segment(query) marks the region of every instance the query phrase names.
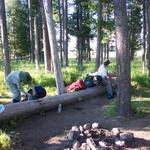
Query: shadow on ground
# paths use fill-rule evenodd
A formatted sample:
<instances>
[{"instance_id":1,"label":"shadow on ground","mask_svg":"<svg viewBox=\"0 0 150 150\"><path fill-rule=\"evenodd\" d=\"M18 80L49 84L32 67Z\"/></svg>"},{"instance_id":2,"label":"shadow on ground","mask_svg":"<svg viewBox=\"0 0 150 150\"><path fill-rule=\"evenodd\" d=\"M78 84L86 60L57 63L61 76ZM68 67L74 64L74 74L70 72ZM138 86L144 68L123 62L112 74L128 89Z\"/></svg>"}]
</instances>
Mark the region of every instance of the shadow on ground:
<instances>
[{"instance_id":1,"label":"shadow on ground","mask_svg":"<svg viewBox=\"0 0 150 150\"><path fill-rule=\"evenodd\" d=\"M149 142L150 144L150 130L149 123L150 125L150 120L149 118L141 119L132 119L128 120L123 118L117 117L109 118L103 118L102 116L103 106L107 105L109 102L106 98L105 96L101 97L96 97L92 99L84 101L68 106L62 108L62 112L61 113L57 113L57 109L49 112L47 112L41 115L35 115L29 118L25 118L27 119L20 123L19 123L15 130L15 132L19 133L21 141L14 146L14 149L17 150L21 149L22 150L32 149L41 150L55 150L54 148L58 146L60 150L62 150L62 146L68 144L68 141L66 141L65 137L67 133L71 128L74 125L78 126L89 122L91 123L95 122L99 122L102 128L110 128L108 129L115 127L121 128L121 130L134 132L135 138L136 136L135 145L132 146L136 148L138 142L140 145L141 143L140 147L145 147L149 146L150 148Z\"/></svg>"}]
</instances>

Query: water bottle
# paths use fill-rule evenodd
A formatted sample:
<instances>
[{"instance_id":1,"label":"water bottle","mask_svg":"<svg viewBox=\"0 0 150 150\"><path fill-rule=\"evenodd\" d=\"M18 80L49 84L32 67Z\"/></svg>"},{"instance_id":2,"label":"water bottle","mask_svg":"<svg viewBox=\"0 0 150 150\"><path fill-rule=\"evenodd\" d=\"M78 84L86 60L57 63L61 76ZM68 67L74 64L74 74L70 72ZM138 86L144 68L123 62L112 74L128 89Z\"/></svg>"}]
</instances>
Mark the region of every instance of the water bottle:
<instances>
[{"instance_id":1,"label":"water bottle","mask_svg":"<svg viewBox=\"0 0 150 150\"><path fill-rule=\"evenodd\" d=\"M58 106L58 113L61 113L62 109L62 105L60 103Z\"/></svg>"}]
</instances>

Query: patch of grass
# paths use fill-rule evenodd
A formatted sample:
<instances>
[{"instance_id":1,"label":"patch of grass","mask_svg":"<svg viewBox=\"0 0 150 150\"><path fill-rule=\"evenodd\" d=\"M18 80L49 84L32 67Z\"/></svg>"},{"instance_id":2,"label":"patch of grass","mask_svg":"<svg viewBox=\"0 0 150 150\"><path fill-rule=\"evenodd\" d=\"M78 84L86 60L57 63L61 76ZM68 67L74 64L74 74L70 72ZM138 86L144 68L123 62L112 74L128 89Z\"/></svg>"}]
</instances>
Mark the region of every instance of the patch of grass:
<instances>
[{"instance_id":1,"label":"patch of grass","mask_svg":"<svg viewBox=\"0 0 150 150\"><path fill-rule=\"evenodd\" d=\"M132 110L135 116L142 117L150 114L150 106L149 108L150 104L150 99L148 98L133 98L132 103Z\"/></svg>"},{"instance_id":2,"label":"patch of grass","mask_svg":"<svg viewBox=\"0 0 150 150\"><path fill-rule=\"evenodd\" d=\"M148 77L146 76L148 75L143 74L145 75L141 75L135 74L132 78L132 92L133 96L142 97L150 97L150 78Z\"/></svg>"},{"instance_id":3,"label":"patch of grass","mask_svg":"<svg viewBox=\"0 0 150 150\"><path fill-rule=\"evenodd\" d=\"M150 115L150 99L148 98L137 98L133 97L131 102L133 115L136 117L143 117L149 115ZM104 107L103 114L104 117L112 117L117 115L117 113L116 100L113 101L113 102L108 105Z\"/></svg>"},{"instance_id":4,"label":"patch of grass","mask_svg":"<svg viewBox=\"0 0 150 150\"><path fill-rule=\"evenodd\" d=\"M11 148L11 140L9 136L10 135L8 135L1 130L0 131L0 149L7 150Z\"/></svg>"},{"instance_id":5,"label":"patch of grass","mask_svg":"<svg viewBox=\"0 0 150 150\"><path fill-rule=\"evenodd\" d=\"M116 106L116 102L114 101L112 102L108 105L104 107L103 114L104 117L107 118L112 117L117 115Z\"/></svg>"},{"instance_id":6,"label":"patch of grass","mask_svg":"<svg viewBox=\"0 0 150 150\"><path fill-rule=\"evenodd\" d=\"M142 87L145 87L150 88L150 79L146 74L142 75L139 75L137 74L132 77L132 81L137 82L138 85Z\"/></svg>"}]
</instances>

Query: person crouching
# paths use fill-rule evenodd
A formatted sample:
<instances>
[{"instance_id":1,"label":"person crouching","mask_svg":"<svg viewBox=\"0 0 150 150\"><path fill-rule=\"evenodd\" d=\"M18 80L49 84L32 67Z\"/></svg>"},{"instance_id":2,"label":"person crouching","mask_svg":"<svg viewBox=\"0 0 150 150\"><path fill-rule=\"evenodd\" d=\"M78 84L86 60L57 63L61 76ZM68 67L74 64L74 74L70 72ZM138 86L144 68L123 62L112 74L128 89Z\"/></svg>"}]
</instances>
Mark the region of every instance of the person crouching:
<instances>
[{"instance_id":1,"label":"person crouching","mask_svg":"<svg viewBox=\"0 0 150 150\"><path fill-rule=\"evenodd\" d=\"M12 101L13 103L20 102L21 100L21 93L26 96L28 94L24 91L23 86L23 85L27 85L32 86L32 78L28 72L22 71L14 71L9 74L8 75L6 78L6 80L8 87L10 91L13 95Z\"/></svg>"}]
</instances>

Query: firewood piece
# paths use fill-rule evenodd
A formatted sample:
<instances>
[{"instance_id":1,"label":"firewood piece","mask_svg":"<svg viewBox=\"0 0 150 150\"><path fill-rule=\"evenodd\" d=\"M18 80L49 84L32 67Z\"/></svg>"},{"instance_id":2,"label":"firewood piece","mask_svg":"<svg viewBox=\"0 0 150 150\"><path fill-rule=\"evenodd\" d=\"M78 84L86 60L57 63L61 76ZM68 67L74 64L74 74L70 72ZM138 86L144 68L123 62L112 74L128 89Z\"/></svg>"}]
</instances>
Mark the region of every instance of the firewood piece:
<instances>
[{"instance_id":1,"label":"firewood piece","mask_svg":"<svg viewBox=\"0 0 150 150\"><path fill-rule=\"evenodd\" d=\"M82 143L82 145L80 147L81 150L91 150L91 149L87 143Z\"/></svg>"},{"instance_id":2,"label":"firewood piece","mask_svg":"<svg viewBox=\"0 0 150 150\"><path fill-rule=\"evenodd\" d=\"M80 142L78 141L74 141L72 149L73 147L74 150L78 150L80 147Z\"/></svg>"},{"instance_id":3,"label":"firewood piece","mask_svg":"<svg viewBox=\"0 0 150 150\"><path fill-rule=\"evenodd\" d=\"M90 123L87 123L83 125L83 128L86 130L90 130L92 126Z\"/></svg>"},{"instance_id":4,"label":"firewood piece","mask_svg":"<svg viewBox=\"0 0 150 150\"><path fill-rule=\"evenodd\" d=\"M134 140L134 134L130 132L126 132L128 133L120 133L120 140L124 140L126 142L130 142Z\"/></svg>"},{"instance_id":5,"label":"firewood piece","mask_svg":"<svg viewBox=\"0 0 150 150\"><path fill-rule=\"evenodd\" d=\"M96 122L92 124L92 129L96 129L99 128L99 123Z\"/></svg>"},{"instance_id":6,"label":"firewood piece","mask_svg":"<svg viewBox=\"0 0 150 150\"><path fill-rule=\"evenodd\" d=\"M70 140L76 140L79 136L79 132L78 131L74 131L70 130L67 137L69 141Z\"/></svg>"},{"instance_id":7,"label":"firewood piece","mask_svg":"<svg viewBox=\"0 0 150 150\"><path fill-rule=\"evenodd\" d=\"M86 143L87 141L87 143L91 149L92 150L98 150L98 148L97 148L95 143L94 142L92 138L87 138Z\"/></svg>"}]
</instances>

